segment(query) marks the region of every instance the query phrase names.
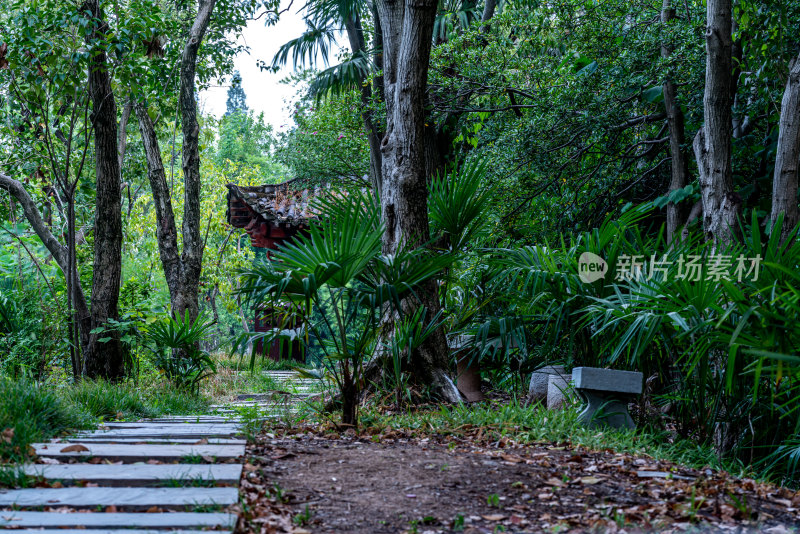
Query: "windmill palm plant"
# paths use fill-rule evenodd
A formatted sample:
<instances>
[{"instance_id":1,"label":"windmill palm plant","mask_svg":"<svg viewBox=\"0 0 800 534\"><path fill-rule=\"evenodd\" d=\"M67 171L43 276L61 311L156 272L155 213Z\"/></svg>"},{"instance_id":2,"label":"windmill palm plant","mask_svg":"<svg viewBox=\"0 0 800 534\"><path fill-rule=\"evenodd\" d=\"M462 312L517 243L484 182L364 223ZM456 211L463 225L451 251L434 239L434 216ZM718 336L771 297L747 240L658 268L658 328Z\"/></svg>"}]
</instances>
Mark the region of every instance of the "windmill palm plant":
<instances>
[{"instance_id":1,"label":"windmill palm plant","mask_svg":"<svg viewBox=\"0 0 800 534\"><path fill-rule=\"evenodd\" d=\"M754 213L750 225L742 228L743 239L724 250L713 250L710 244L690 240L676 244L668 254L675 260L681 256L693 255L704 259L703 272L697 281L679 277L677 260L659 276L617 284L611 294L594 298L580 311L610 363L620 363L661 376L660 391L662 400L672 406L672 413L682 432L701 441L713 441L719 455L733 455L747 462L760 461L765 468L781 476L796 477L800 450L800 357L797 352L800 345L800 296L799 287L800 246L795 239L781 242L780 221L766 240ZM715 263L726 260L735 264L740 257L752 271L742 276L720 277L708 276Z\"/></svg>"},{"instance_id":2,"label":"windmill palm plant","mask_svg":"<svg viewBox=\"0 0 800 534\"><path fill-rule=\"evenodd\" d=\"M416 299L416 289L439 274L450 262L450 255L433 254L425 248L404 248L394 255L381 254L381 242L384 229L380 221L380 208L376 199L359 191L335 195L318 202L317 210L325 216L311 225L308 232L276 251L270 261L263 261L242 272L240 294L253 306L267 305L275 309L284 308L283 323L268 332L257 334L251 340L261 339L268 342L285 335L286 325L293 321L304 326L301 338L306 345L316 340L324 353L323 362L335 380L342 397L342 424L357 425L357 405L363 386L363 371L365 362L376 353L388 325L404 318L407 299Z\"/></svg>"}]
</instances>

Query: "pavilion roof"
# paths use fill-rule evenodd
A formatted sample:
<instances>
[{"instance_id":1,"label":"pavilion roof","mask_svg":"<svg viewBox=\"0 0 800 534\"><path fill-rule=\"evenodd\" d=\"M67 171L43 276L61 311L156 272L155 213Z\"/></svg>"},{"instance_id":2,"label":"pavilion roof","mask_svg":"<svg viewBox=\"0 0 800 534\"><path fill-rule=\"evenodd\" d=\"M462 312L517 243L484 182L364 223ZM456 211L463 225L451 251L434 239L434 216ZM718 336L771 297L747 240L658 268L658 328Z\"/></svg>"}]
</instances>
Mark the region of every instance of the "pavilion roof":
<instances>
[{"instance_id":1,"label":"pavilion roof","mask_svg":"<svg viewBox=\"0 0 800 534\"><path fill-rule=\"evenodd\" d=\"M306 226L309 220L318 218L319 214L312 207L313 200L323 189L316 187L305 187L296 178L280 184L267 184L256 186L241 186L231 183L226 185L229 191L228 196L228 221L238 227L232 219L231 206L236 204L240 201L247 205L251 210L262 217L265 221L292 226Z\"/></svg>"}]
</instances>

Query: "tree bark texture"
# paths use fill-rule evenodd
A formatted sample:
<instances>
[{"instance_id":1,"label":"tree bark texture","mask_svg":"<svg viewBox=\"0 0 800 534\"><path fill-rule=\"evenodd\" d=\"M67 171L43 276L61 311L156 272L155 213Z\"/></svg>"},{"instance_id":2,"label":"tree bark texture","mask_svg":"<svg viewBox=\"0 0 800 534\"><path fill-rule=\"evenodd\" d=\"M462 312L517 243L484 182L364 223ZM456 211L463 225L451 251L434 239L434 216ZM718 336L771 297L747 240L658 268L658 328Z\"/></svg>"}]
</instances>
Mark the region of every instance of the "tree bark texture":
<instances>
[{"instance_id":1,"label":"tree bark texture","mask_svg":"<svg viewBox=\"0 0 800 534\"><path fill-rule=\"evenodd\" d=\"M157 136L154 125L143 103L138 101L133 105L138 121L148 167L148 177L153 197L156 217L156 233L161 261L170 295L172 310L185 310L187 306L184 302L186 297L183 288L183 267L178 243L177 230L171 198Z\"/></svg>"},{"instance_id":2,"label":"tree bark texture","mask_svg":"<svg viewBox=\"0 0 800 534\"><path fill-rule=\"evenodd\" d=\"M433 29L437 7L436 0L380 0L378 7L384 42L384 80L387 114L387 131L382 141L381 148L383 156L382 215L386 228L383 245L384 253L391 254L404 246L420 246L430 239L427 204L429 176L426 171L425 123L426 115L424 103ZM419 380L429 386L432 393L447 401L460 403L461 397L448 374L450 359L444 331L439 328L412 356L412 366ZM427 307L431 316L439 310L439 301L435 283L431 283L418 292L422 305ZM420 304L408 302L410 309Z\"/></svg>"},{"instance_id":3,"label":"tree bark texture","mask_svg":"<svg viewBox=\"0 0 800 534\"><path fill-rule=\"evenodd\" d=\"M200 197L201 184L200 175L199 128L195 96L195 76L198 50L207 29L216 0L206 0L201 3L183 53L180 74L180 91L179 95L183 133L184 215L182 230L183 250L179 249L177 228L170 193L155 127L144 103L140 101L135 102L134 109L138 120L148 166L148 176L155 206L157 224L156 231L160 256L170 294L172 314L194 321L199 313L199 284L202 267L203 243L201 238Z\"/></svg>"},{"instance_id":4,"label":"tree bark texture","mask_svg":"<svg viewBox=\"0 0 800 534\"><path fill-rule=\"evenodd\" d=\"M685 187L688 182L688 159L684 149L685 137L684 117L677 100L677 92L675 84L668 75L663 84L663 95L668 124L671 161L671 178L669 186L669 193L676 191ZM682 205L670 202L667 206L667 240L669 244L677 236L678 228L682 223L685 210ZM667 25L675 18L675 10L671 5L671 0L664 0L661 15L662 24ZM672 47L666 43L662 45L661 53L663 57L669 57L672 52Z\"/></svg>"},{"instance_id":5,"label":"tree bark texture","mask_svg":"<svg viewBox=\"0 0 800 534\"><path fill-rule=\"evenodd\" d=\"M704 125L694 139L694 150L697 161L703 206L703 224L706 234L720 244L725 244L731 241L735 233L741 200L733 190L731 146L732 134L732 101L731 88L733 83L732 64L732 0L707 0L706 57L706 67L704 97Z\"/></svg>"},{"instance_id":6,"label":"tree bark texture","mask_svg":"<svg viewBox=\"0 0 800 534\"><path fill-rule=\"evenodd\" d=\"M197 107L195 91L195 80L198 51L207 29L216 0L201 0L196 17L182 55L180 74L180 86L179 101L181 113L183 140L183 155L182 164L184 176L184 212L182 233L183 237L182 261L183 267L183 288L185 295L182 306L177 309L173 308L173 313L183 316L187 315L193 322L199 314L199 284L202 267L203 245L201 236L200 205L201 180L200 175L199 126L197 118Z\"/></svg>"},{"instance_id":7,"label":"tree bark texture","mask_svg":"<svg viewBox=\"0 0 800 534\"><path fill-rule=\"evenodd\" d=\"M372 99L372 87L362 75L359 80L362 109L361 115L367 132L370 151L370 177L372 185L380 196L382 181L382 158L380 148L382 133L379 129L370 107ZM366 54L364 34L360 16L356 13L346 22L345 27L351 50L353 54Z\"/></svg>"},{"instance_id":8,"label":"tree bark texture","mask_svg":"<svg viewBox=\"0 0 800 534\"><path fill-rule=\"evenodd\" d=\"M89 85L92 101L92 116L95 144L96 186L94 258L91 304L92 330L107 325L109 319L118 319L118 305L122 267L121 249L122 244L121 195L120 162L118 148L117 110L108 69L106 53L101 49L95 51L89 66ZM84 354L85 374L92 378L120 379L124 374L124 354L118 331L113 330L98 334L91 334L88 347ZM99 38L108 31L98 0L88 0L85 5L93 20L91 38ZM99 337L111 337L107 342L99 342Z\"/></svg>"},{"instance_id":9,"label":"tree bark texture","mask_svg":"<svg viewBox=\"0 0 800 534\"><path fill-rule=\"evenodd\" d=\"M774 224L780 214L784 214L782 230L782 240L786 239L797 224L799 219L797 194L798 190L798 165L800 158L800 56L790 61L788 78L782 100L779 124L779 133L773 181L773 192L771 218Z\"/></svg>"}]
</instances>

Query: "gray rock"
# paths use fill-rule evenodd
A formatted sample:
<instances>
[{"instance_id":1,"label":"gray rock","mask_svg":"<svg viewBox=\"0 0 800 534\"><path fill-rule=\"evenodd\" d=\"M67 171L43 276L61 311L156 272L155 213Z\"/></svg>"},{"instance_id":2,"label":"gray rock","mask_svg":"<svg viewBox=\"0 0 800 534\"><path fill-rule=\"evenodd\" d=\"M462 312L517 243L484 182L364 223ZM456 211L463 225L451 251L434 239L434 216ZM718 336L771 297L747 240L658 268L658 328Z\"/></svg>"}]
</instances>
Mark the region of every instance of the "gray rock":
<instances>
[{"instance_id":1,"label":"gray rock","mask_svg":"<svg viewBox=\"0 0 800 534\"><path fill-rule=\"evenodd\" d=\"M573 375L576 389L587 404L579 415L578 420L587 427L609 426L613 428L635 428L635 424L628 411L628 404L634 397L642 392L643 373L635 372L586 367L581 367L573 369Z\"/></svg>"},{"instance_id":2,"label":"gray rock","mask_svg":"<svg viewBox=\"0 0 800 534\"><path fill-rule=\"evenodd\" d=\"M547 408L551 410L560 410L573 394L573 389L571 375L567 374L563 375L552 374L548 376L547 401Z\"/></svg>"},{"instance_id":3,"label":"gray rock","mask_svg":"<svg viewBox=\"0 0 800 534\"><path fill-rule=\"evenodd\" d=\"M566 375L566 369L560 365L550 365L538 369L532 373L529 385L528 398L529 402L538 401L546 402L548 391L548 380L550 375Z\"/></svg>"},{"instance_id":4,"label":"gray rock","mask_svg":"<svg viewBox=\"0 0 800 534\"><path fill-rule=\"evenodd\" d=\"M606 369L589 367L577 367L573 369L573 380L576 388L581 389L590 389L600 391L613 392L636 395L641 394L643 377L642 373L638 372Z\"/></svg>"}]
</instances>

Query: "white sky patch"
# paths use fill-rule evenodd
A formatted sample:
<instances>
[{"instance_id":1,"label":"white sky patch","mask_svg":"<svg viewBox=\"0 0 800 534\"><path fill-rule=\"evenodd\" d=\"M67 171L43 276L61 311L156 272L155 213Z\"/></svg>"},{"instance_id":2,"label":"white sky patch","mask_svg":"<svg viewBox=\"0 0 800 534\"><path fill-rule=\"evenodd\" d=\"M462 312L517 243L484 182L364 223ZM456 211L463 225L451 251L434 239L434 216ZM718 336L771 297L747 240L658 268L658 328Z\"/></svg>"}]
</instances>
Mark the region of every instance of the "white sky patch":
<instances>
[{"instance_id":1,"label":"white sky patch","mask_svg":"<svg viewBox=\"0 0 800 534\"><path fill-rule=\"evenodd\" d=\"M259 69L257 61L262 60L269 65L281 46L291 40L300 36L306 29L306 25L299 11L305 3L295 1L291 8L280 16L279 20L274 26L265 27L263 19L250 21L239 39L239 43L249 46L250 52L238 55L234 60L235 68L242 75L242 86L246 95L248 107L257 114L263 112L266 122L272 125L275 132L288 130L293 124L291 116L293 104L296 99L296 87L279 82L293 73L294 69L291 57L283 68L276 73ZM222 86L214 86L200 93L200 102L202 113L220 117L226 112L227 91L230 85L230 75ZM339 48L335 46L329 57L334 61ZM285 0L281 0L281 9L285 9L289 3Z\"/></svg>"}]
</instances>

